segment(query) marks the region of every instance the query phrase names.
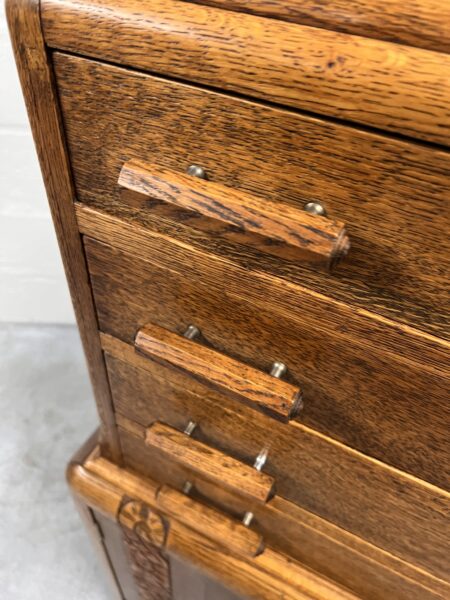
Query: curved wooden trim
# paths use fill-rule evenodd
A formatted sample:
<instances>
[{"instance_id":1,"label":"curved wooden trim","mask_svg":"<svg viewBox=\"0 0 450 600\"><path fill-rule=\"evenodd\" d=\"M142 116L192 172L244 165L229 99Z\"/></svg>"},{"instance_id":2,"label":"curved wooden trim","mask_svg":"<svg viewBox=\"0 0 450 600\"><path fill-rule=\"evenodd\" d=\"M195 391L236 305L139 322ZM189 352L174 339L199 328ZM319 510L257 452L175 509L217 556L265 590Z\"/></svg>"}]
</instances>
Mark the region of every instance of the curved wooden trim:
<instances>
[{"instance_id":1,"label":"curved wooden trim","mask_svg":"<svg viewBox=\"0 0 450 600\"><path fill-rule=\"evenodd\" d=\"M40 4L38 0L6 0L6 9L12 44L35 143L62 258L93 387L101 422L101 443L103 452L116 461L121 461L121 452L115 424L110 390L98 332L98 325L83 248L74 210L75 193L71 178L70 164L66 149L57 96L53 83L52 66L47 56L40 21Z\"/></svg>"},{"instance_id":2,"label":"curved wooden trim","mask_svg":"<svg viewBox=\"0 0 450 600\"><path fill-rule=\"evenodd\" d=\"M283 525L294 536L297 543L300 536L303 557L293 561L269 547L255 559L250 560L233 556L230 561L239 561L244 573L247 569L245 565L254 564L258 571L278 576L282 571L285 584L293 583L299 592L310 593L315 590L314 598L339 598L348 600L355 597L333 581L334 574L340 576L342 581L356 581L362 597L387 598L400 598L404 600L436 600L447 597L448 584L432 576L427 572L337 527L315 515L276 497L263 508L269 526L275 528ZM95 479L113 487L127 498L133 498L146 504L151 508L158 510L155 492L159 487L157 483L149 479L136 476L133 472L115 465L92 451L81 466ZM203 540L203 547L212 560L212 565L228 567L225 557L232 555L222 553L218 546L179 522L172 518L166 543L166 551L178 554L189 560L196 560L190 553L195 551L198 541ZM324 567L330 578L322 577L319 573ZM354 574L349 572L349 565L354 566ZM177 535L183 532L185 536L181 541ZM183 547L191 551L183 553ZM234 570L230 562L230 574ZM206 568L206 563L202 562L202 567ZM311 565L311 571L306 565Z\"/></svg>"},{"instance_id":3,"label":"curved wooden trim","mask_svg":"<svg viewBox=\"0 0 450 600\"><path fill-rule=\"evenodd\" d=\"M450 53L450 3L442 0L416 0L412 3L401 0L320 0L285 0L281 3L270 0L198 0L201 4L273 18L295 23L337 31L441 52Z\"/></svg>"},{"instance_id":4,"label":"curved wooden trim","mask_svg":"<svg viewBox=\"0 0 450 600\"><path fill-rule=\"evenodd\" d=\"M357 596L337 584L284 555L269 548L262 549L261 536L216 510L202 505L165 486L161 488L157 496L146 491L160 486L150 480L140 479L143 487L136 486L137 479L134 475L98 456L79 464L75 460L71 463L69 480L74 494L96 510L138 533L136 525L142 524L141 519L153 513L155 523L148 524L153 530L147 533L160 533L161 523L156 520L169 517L168 534L162 537L166 551L175 553L214 574L227 582L223 570L229 568L233 571L237 563L241 575L232 587L244 593L251 590L255 597L276 600L282 588L285 599L294 600L357 600ZM122 519L121 513L130 503L142 506L143 511L138 509L134 519L132 512ZM214 556L214 565L205 560L207 556ZM200 519L192 518L197 510Z\"/></svg>"},{"instance_id":5,"label":"curved wooden trim","mask_svg":"<svg viewBox=\"0 0 450 600\"><path fill-rule=\"evenodd\" d=\"M433 52L361 37L173 0L43 0L42 11L46 42L52 47L194 82L361 124L448 146L450 137L450 56Z\"/></svg>"}]
</instances>

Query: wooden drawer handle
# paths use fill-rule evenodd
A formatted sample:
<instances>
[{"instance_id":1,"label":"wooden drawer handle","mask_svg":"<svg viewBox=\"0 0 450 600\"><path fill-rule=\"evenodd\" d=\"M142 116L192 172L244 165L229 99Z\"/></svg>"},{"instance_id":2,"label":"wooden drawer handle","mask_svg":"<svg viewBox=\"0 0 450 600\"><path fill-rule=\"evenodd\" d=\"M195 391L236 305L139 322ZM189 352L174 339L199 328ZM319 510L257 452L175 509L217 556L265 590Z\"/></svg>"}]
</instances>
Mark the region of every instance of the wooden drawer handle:
<instances>
[{"instance_id":1,"label":"wooden drawer handle","mask_svg":"<svg viewBox=\"0 0 450 600\"><path fill-rule=\"evenodd\" d=\"M155 448L162 452L175 462L187 468L208 480L246 496L249 500L264 504L273 494L275 481L271 476L231 457L163 423L157 422L147 428L145 442L148 447Z\"/></svg>"},{"instance_id":2,"label":"wooden drawer handle","mask_svg":"<svg viewBox=\"0 0 450 600\"><path fill-rule=\"evenodd\" d=\"M177 173L161 167L132 160L124 164L119 177L119 185L146 198L170 204L186 212L194 221L193 226L197 228L255 248L266 253L301 263L316 268L329 271L347 254L350 245L344 224L318 215L313 215L286 204L280 205L272 201L264 199L182 173Z\"/></svg>"},{"instance_id":3,"label":"wooden drawer handle","mask_svg":"<svg viewBox=\"0 0 450 600\"><path fill-rule=\"evenodd\" d=\"M280 420L286 421L296 415L301 405L301 392L298 387L238 361L201 344L193 341L153 324L148 324L138 331L135 340L135 349L140 353L155 360L179 369L202 381L208 385L230 395L254 408Z\"/></svg>"},{"instance_id":4,"label":"wooden drawer handle","mask_svg":"<svg viewBox=\"0 0 450 600\"><path fill-rule=\"evenodd\" d=\"M240 556L255 557L263 551L264 547L262 535L246 527L241 523L211 507L203 504L167 486L163 486L159 491L157 497L157 504L165 514L224 547Z\"/></svg>"}]
</instances>

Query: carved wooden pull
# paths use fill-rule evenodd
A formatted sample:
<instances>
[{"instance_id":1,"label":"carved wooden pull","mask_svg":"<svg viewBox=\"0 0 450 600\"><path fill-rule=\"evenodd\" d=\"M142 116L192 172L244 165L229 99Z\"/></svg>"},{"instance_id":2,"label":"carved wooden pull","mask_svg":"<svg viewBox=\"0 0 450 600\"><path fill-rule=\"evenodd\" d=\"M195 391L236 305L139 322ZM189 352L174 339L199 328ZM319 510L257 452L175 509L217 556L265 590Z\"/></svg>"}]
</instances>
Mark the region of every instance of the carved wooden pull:
<instances>
[{"instance_id":1,"label":"carved wooden pull","mask_svg":"<svg viewBox=\"0 0 450 600\"><path fill-rule=\"evenodd\" d=\"M203 504L167 486L163 486L157 495L157 502L163 512L169 516L197 532L227 548L231 551L243 556L252 557L256 556L262 552L264 547L262 535L246 527L238 521L224 514L213 508Z\"/></svg>"},{"instance_id":2,"label":"carved wooden pull","mask_svg":"<svg viewBox=\"0 0 450 600\"><path fill-rule=\"evenodd\" d=\"M136 333L135 346L137 351L159 362L173 366L201 380L212 387L220 390L251 406L280 420L287 421L297 413L301 404L301 393L298 387L256 369L205 346L153 324L148 324Z\"/></svg>"},{"instance_id":3,"label":"carved wooden pull","mask_svg":"<svg viewBox=\"0 0 450 600\"><path fill-rule=\"evenodd\" d=\"M314 215L285 204L281 205L222 185L138 161L132 160L123 165L119 178L119 186L138 194L147 200L151 199L170 204L185 213L184 221L189 216L193 221L193 226L197 228L255 248L266 253L324 270L331 270L348 252L350 245L344 224L318 215Z\"/></svg>"},{"instance_id":4,"label":"carved wooden pull","mask_svg":"<svg viewBox=\"0 0 450 600\"><path fill-rule=\"evenodd\" d=\"M157 422L152 425L147 429L145 442L147 446L156 448L181 465L186 467L207 479L246 496L252 501L264 503L273 495L274 481L273 477L233 458L167 425Z\"/></svg>"}]
</instances>

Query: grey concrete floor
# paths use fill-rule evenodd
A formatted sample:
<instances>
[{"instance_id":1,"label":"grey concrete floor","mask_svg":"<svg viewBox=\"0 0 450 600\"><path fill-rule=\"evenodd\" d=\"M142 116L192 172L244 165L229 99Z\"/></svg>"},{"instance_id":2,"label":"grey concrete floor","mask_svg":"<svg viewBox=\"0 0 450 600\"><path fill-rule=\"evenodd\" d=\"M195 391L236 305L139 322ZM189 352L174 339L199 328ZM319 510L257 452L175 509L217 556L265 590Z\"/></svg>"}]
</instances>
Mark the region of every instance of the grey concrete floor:
<instances>
[{"instance_id":1,"label":"grey concrete floor","mask_svg":"<svg viewBox=\"0 0 450 600\"><path fill-rule=\"evenodd\" d=\"M75 327L47 326L0 325L0 537L0 599L8 600L105 600L109 597L98 561L69 495L64 476L65 466L70 456L95 428L97 420L83 355Z\"/></svg>"}]
</instances>

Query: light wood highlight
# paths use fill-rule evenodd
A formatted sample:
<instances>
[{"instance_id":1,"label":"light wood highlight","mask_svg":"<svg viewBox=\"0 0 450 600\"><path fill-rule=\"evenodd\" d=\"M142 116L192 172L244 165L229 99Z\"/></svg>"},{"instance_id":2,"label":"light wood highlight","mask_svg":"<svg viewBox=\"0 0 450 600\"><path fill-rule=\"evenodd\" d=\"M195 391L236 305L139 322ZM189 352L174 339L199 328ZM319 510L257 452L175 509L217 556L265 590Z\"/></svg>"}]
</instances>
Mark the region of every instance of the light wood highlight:
<instances>
[{"instance_id":1,"label":"light wood highlight","mask_svg":"<svg viewBox=\"0 0 450 600\"><path fill-rule=\"evenodd\" d=\"M164 513L215 542L220 546L224 546L232 552L245 557L255 557L265 550L262 535L235 520L206 505L196 501L184 494L164 485L159 492L157 498L158 505Z\"/></svg>"},{"instance_id":2,"label":"light wood highlight","mask_svg":"<svg viewBox=\"0 0 450 600\"><path fill-rule=\"evenodd\" d=\"M156 499L153 493L147 494L147 490L159 487L156 481L141 479L142 487L138 489L134 474L109 462L94 452L83 460L79 456L72 464L74 477L70 479L75 494L86 503L114 520L118 518L117 498L121 498L124 508L133 503L142 507L137 513L137 519L127 517L123 521L123 527L130 527L137 535L144 516L160 514L168 524L168 537L164 539L166 551L173 552L222 580L222 565L240 564L241 577L236 578L232 588L245 595L249 589L258 599L277 600L281 588L289 600L355 600L359 597L339 585L275 550L260 547L261 536L215 510L184 497L178 492L162 486ZM110 499L103 497L103 490L110 490ZM208 555L214 559L211 564L205 559ZM203 551L195 552L198 543ZM185 552L181 546L181 541L189 551ZM192 517L198 510L198 520ZM267 560L260 558L267 553ZM225 546L226 552L218 548ZM183 538L178 537L183 531ZM216 562L217 557L223 560ZM99 498L98 490L102 490Z\"/></svg>"},{"instance_id":3,"label":"light wood highlight","mask_svg":"<svg viewBox=\"0 0 450 600\"><path fill-rule=\"evenodd\" d=\"M147 429L145 437L145 444L150 448L156 449L167 456L171 460L184 466L199 474L203 477L229 489L238 491L251 500L264 503L271 497L274 491L274 479L265 473L257 470L173 428L162 423L155 423Z\"/></svg>"},{"instance_id":4,"label":"light wood highlight","mask_svg":"<svg viewBox=\"0 0 450 600\"><path fill-rule=\"evenodd\" d=\"M216 395L211 395L199 386L187 391L185 381L161 388L157 377L144 373L138 368L130 369L108 361L113 382L114 395L118 411L129 416L139 413L141 422L147 423L156 417L164 419L173 426L185 423L191 418L200 424L198 438L207 445L215 447L241 461L249 461L265 446L269 446L269 458L264 471L276 479L277 501L284 499L282 511L295 504L395 555L432 573L439 578L446 579L449 530L450 497L449 493L351 449L303 425L293 422L287 425L273 421L269 428L266 418L237 403L224 406ZM121 430L121 437L128 466L149 477L157 479L179 489L190 476L189 468L154 449L144 446L144 427L138 437ZM207 485L206 479L198 478L194 483L207 497L220 502L221 485ZM162 393L171 393L171 406L161 405ZM265 532L269 539L278 532L268 526ZM248 509L242 500L234 507L242 512ZM136 404L132 410L125 408L132 398ZM289 545L295 548L298 542L290 540ZM231 505L228 493L225 506ZM160 376L163 381L167 376L163 371Z\"/></svg>"},{"instance_id":5,"label":"light wood highlight","mask_svg":"<svg viewBox=\"0 0 450 600\"><path fill-rule=\"evenodd\" d=\"M347 254L350 244L344 224L321 216L316 216L289 206L281 207L279 203L249 195L230 188L181 173L176 173L153 164L146 164L140 161L133 160L124 164L121 170L118 183L122 187L139 195L143 201L147 199L163 202L182 210L181 220L186 221L186 213L195 228L244 244L252 246L263 252L301 263L319 270L331 271Z\"/></svg>"},{"instance_id":6,"label":"light wood highlight","mask_svg":"<svg viewBox=\"0 0 450 600\"><path fill-rule=\"evenodd\" d=\"M178 83L76 57L54 53L59 89L79 200L93 207L224 259L236 261L243 269L271 275L353 307L414 328L437 337L450 339L450 292L447 274L450 270L450 202L448 191L450 152L310 117ZM346 223L352 244L349 256L330 277L321 273L200 231L167 214L168 205L137 206L125 201L117 182L123 163L134 157L153 162L173 171L184 173L191 163L203 165L212 181L279 203L280 211L287 205L302 210L307 201L321 202L330 216Z\"/></svg>"},{"instance_id":7,"label":"light wood highlight","mask_svg":"<svg viewBox=\"0 0 450 600\"><path fill-rule=\"evenodd\" d=\"M277 536L277 553L272 553L272 546L266 547L263 553L250 562L267 575L274 572L274 579L282 577L284 583L295 586L299 593L312 593L315 600L341 598L340 594L348 594L344 588L352 589L358 597L384 600L391 598L397 600L442 600L448 597L449 588L446 583L433 577L428 573L361 539L356 537L309 512L303 510L276 496L267 504L256 511L257 525L269 530ZM152 491L148 496L145 490L159 487L156 482L145 478L139 478L143 490L139 491L134 482L128 487L129 481L137 481L136 475L128 469L119 468L97 455L92 454L85 463L80 457L77 462L103 482L113 486L125 496L145 503L154 510L158 511ZM194 530L183 525L175 519L171 519L169 534L166 547L168 551L176 551L175 540L170 534L183 530L191 537L201 540L205 551L210 557L213 548L212 564L217 564L215 551L224 557L231 556L219 550L218 546ZM244 574L248 569L243 565L251 563L242 557L234 556L233 560L241 561L240 572ZM251 581L243 585L253 585L261 579L257 572ZM186 540L187 548L193 552L197 543ZM294 554L298 560L292 560L293 542L297 545ZM290 548L286 555L279 551L280 547ZM185 559L191 559L190 554L185 554Z\"/></svg>"},{"instance_id":8,"label":"light wood highlight","mask_svg":"<svg viewBox=\"0 0 450 600\"><path fill-rule=\"evenodd\" d=\"M412 2L405 2L401 0L320 0L285 0L281 2L270 0L201 0L199 3L231 10L240 11L290 22L373 38L441 52L450 53L450 34L448 26L450 19L450 3L440 0L416 0Z\"/></svg>"},{"instance_id":9,"label":"light wood highlight","mask_svg":"<svg viewBox=\"0 0 450 600\"><path fill-rule=\"evenodd\" d=\"M168 537L167 548L169 552L181 557L188 559L190 563L216 577L231 589L250 598L262 600L308 600L351 599L356 600L356 596L343 590L333 589L334 594L330 596L325 593L330 591L320 585L319 581L315 582L308 581L302 590L301 586L303 569L299 569L296 575L294 587L284 580L280 573L268 572L264 569L255 568L256 562L251 563L245 562L235 555L225 554L217 544L209 543L183 526L177 523L172 527Z\"/></svg>"},{"instance_id":10,"label":"light wood highlight","mask_svg":"<svg viewBox=\"0 0 450 600\"><path fill-rule=\"evenodd\" d=\"M72 464L67 473L68 482L72 490L76 495L81 497L92 507L106 515L116 519L122 502L122 494L112 485L95 477L81 465Z\"/></svg>"},{"instance_id":11,"label":"light wood highlight","mask_svg":"<svg viewBox=\"0 0 450 600\"><path fill-rule=\"evenodd\" d=\"M301 392L298 387L238 361L199 343L187 339L153 323L148 323L138 331L135 340L135 347L137 351L148 357L181 370L217 389L275 418L286 421L295 416L301 407Z\"/></svg>"},{"instance_id":12,"label":"light wood highlight","mask_svg":"<svg viewBox=\"0 0 450 600\"><path fill-rule=\"evenodd\" d=\"M157 73L166 74L214 87L268 100L284 105L380 128L427 141L448 145L450 126L450 57L443 54L345 34L172 0L42 0L42 16L46 42L52 47Z\"/></svg>"}]
</instances>

